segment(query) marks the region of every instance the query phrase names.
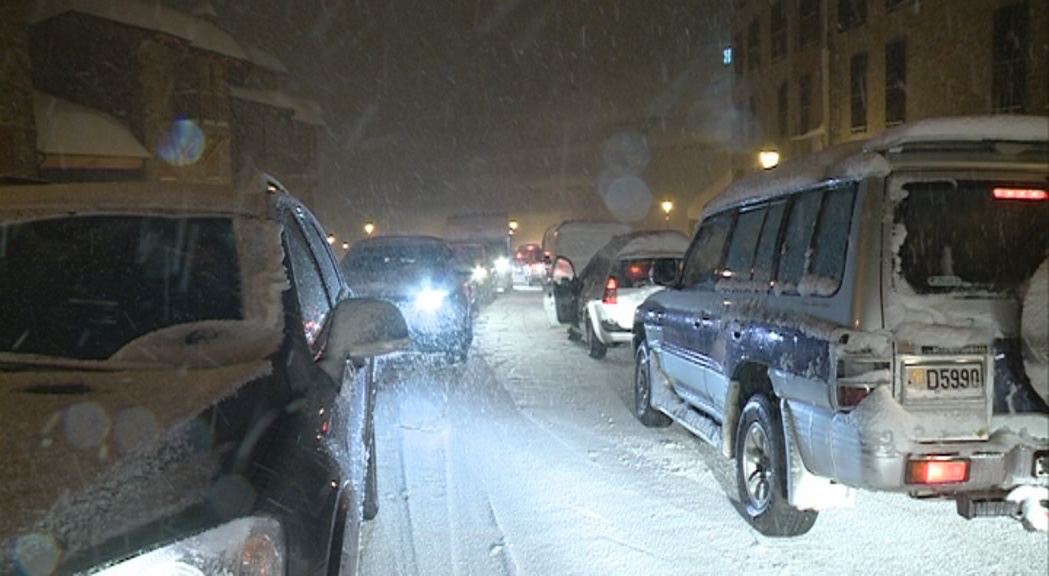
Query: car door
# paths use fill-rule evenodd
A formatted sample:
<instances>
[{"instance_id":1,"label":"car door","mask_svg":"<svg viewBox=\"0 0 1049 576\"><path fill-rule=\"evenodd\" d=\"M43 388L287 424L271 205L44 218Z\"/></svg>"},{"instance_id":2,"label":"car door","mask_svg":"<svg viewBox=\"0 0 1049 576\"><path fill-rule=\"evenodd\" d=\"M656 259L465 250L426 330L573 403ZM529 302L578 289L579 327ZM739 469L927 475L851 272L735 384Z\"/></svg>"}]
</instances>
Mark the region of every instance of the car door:
<instances>
[{"instance_id":1,"label":"car door","mask_svg":"<svg viewBox=\"0 0 1049 576\"><path fill-rule=\"evenodd\" d=\"M691 404L709 412L712 407L706 389L706 374L710 369L710 341L705 339L717 326L718 308L721 304L715 291L727 239L735 217L734 212L726 212L709 218L701 224L689 249L680 282L677 286L656 294L651 298L663 307L661 319L662 328L661 359L663 367L678 394Z\"/></svg>"},{"instance_id":2,"label":"car door","mask_svg":"<svg viewBox=\"0 0 1049 576\"><path fill-rule=\"evenodd\" d=\"M559 255L552 263L550 281L544 289L544 296L543 303L549 324L554 327L570 322L572 317L573 294L572 293L573 281L576 275L574 265L569 259Z\"/></svg>"}]
</instances>

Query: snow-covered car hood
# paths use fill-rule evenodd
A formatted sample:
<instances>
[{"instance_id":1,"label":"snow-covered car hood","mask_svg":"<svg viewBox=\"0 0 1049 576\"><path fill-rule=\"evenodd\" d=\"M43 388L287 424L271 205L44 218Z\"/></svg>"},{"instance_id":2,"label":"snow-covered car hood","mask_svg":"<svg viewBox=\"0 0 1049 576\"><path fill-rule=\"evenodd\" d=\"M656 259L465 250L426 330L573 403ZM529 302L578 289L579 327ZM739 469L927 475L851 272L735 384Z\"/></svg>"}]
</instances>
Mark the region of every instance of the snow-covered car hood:
<instances>
[{"instance_id":1,"label":"snow-covered car hood","mask_svg":"<svg viewBox=\"0 0 1049 576\"><path fill-rule=\"evenodd\" d=\"M198 418L206 409L233 395L240 387L271 372L270 361L257 360L210 367L171 366L166 368L73 370L40 366L0 365L0 442L0 497L5 511L0 516L0 542L56 542L61 555L70 556L205 501L220 464L208 430Z\"/></svg>"}]
</instances>

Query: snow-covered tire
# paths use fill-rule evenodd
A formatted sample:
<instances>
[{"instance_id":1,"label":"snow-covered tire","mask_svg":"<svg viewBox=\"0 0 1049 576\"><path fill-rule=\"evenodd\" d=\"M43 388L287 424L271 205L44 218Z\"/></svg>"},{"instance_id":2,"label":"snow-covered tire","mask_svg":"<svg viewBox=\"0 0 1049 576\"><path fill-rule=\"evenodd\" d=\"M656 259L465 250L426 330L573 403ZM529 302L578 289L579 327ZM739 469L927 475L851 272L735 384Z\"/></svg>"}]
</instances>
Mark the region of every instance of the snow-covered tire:
<instances>
[{"instance_id":1,"label":"snow-covered tire","mask_svg":"<svg viewBox=\"0 0 1049 576\"><path fill-rule=\"evenodd\" d=\"M747 400L738 422L735 439L736 477L742 512L749 523L761 534L773 537L789 537L805 534L813 527L819 512L799 510L789 504L786 488L786 448L780 414L770 399L760 392Z\"/></svg>"},{"instance_id":2,"label":"snow-covered tire","mask_svg":"<svg viewBox=\"0 0 1049 576\"><path fill-rule=\"evenodd\" d=\"M588 314L584 316L585 334L585 340L588 356L594 359L600 359L604 358L607 352L607 347L597 337L593 328L591 319Z\"/></svg>"},{"instance_id":3,"label":"snow-covered tire","mask_svg":"<svg viewBox=\"0 0 1049 576\"><path fill-rule=\"evenodd\" d=\"M646 343L642 341L635 354L634 387L634 409L635 415L643 426L651 428L665 428L673 422L668 416L651 406L652 390L650 359Z\"/></svg>"}]
</instances>

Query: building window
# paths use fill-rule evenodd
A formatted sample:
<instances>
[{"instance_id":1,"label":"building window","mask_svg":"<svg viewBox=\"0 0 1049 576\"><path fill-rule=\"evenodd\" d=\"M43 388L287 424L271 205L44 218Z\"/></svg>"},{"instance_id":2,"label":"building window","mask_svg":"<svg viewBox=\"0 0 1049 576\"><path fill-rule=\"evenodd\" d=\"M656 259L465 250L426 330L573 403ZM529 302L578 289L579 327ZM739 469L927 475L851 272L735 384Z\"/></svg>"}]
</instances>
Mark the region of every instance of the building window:
<instances>
[{"instance_id":1,"label":"building window","mask_svg":"<svg viewBox=\"0 0 1049 576\"><path fill-rule=\"evenodd\" d=\"M856 27L865 23L867 15L867 0L838 0L837 21L838 31L844 31Z\"/></svg>"},{"instance_id":2,"label":"building window","mask_svg":"<svg viewBox=\"0 0 1049 576\"><path fill-rule=\"evenodd\" d=\"M906 67L906 40L900 40L886 45L885 54L885 75L886 79L885 94L885 117L886 125L889 126L906 122L906 94L907 90Z\"/></svg>"},{"instance_id":3,"label":"building window","mask_svg":"<svg viewBox=\"0 0 1049 576\"><path fill-rule=\"evenodd\" d=\"M783 0L777 0L771 4L770 19L770 40L771 58L773 61L786 55L787 49L787 33L786 12Z\"/></svg>"},{"instance_id":4,"label":"building window","mask_svg":"<svg viewBox=\"0 0 1049 576\"><path fill-rule=\"evenodd\" d=\"M799 110L799 120L798 124L799 134L806 134L811 130L813 98L812 75L807 73L799 78L798 104Z\"/></svg>"},{"instance_id":5,"label":"building window","mask_svg":"<svg viewBox=\"0 0 1049 576\"><path fill-rule=\"evenodd\" d=\"M747 48L748 54L748 70L752 71L760 68L761 53L760 18L756 17L752 19L748 28Z\"/></svg>"},{"instance_id":6,"label":"building window","mask_svg":"<svg viewBox=\"0 0 1049 576\"><path fill-rule=\"evenodd\" d=\"M992 98L992 111L999 113L1024 113L1024 95L1026 84L1025 52L1028 44L1026 2L1019 2L994 11Z\"/></svg>"},{"instance_id":7,"label":"building window","mask_svg":"<svg viewBox=\"0 0 1049 576\"><path fill-rule=\"evenodd\" d=\"M854 54L850 61L850 132L861 132L867 129L867 76L868 58L865 52Z\"/></svg>"},{"instance_id":8,"label":"building window","mask_svg":"<svg viewBox=\"0 0 1049 576\"><path fill-rule=\"evenodd\" d=\"M745 55L743 49L743 42L741 34L735 34L733 41L733 61L734 75L738 78L743 76Z\"/></svg>"},{"instance_id":9,"label":"building window","mask_svg":"<svg viewBox=\"0 0 1049 576\"><path fill-rule=\"evenodd\" d=\"M820 41L820 4L819 0L798 0L798 14L799 48L803 48L818 45Z\"/></svg>"},{"instance_id":10,"label":"building window","mask_svg":"<svg viewBox=\"0 0 1049 576\"><path fill-rule=\"evenodd\" d=\"M789 134L789 120L788 97L788 84L785 80L780 83L778 90L777 97L778 133L781 138L786 138Z\"/></svg>"}]
</instances>

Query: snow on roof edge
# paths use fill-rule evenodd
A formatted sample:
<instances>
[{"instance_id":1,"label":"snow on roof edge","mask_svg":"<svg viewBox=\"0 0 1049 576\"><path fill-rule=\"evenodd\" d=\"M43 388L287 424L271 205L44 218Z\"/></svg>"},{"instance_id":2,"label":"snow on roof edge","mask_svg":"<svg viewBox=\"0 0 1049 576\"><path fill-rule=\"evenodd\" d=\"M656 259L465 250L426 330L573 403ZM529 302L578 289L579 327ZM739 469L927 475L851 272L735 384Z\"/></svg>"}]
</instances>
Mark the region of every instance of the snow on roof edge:
<instances>
[{"instance_id":1,"label":"snow on roof edge","mask_svg":"<svg viewBox=\"0 0 1049 576\"><path fill-rule=\"evenodd\" d=\"M149 159L152 155L118 119L104 112L67 101L39 91L33 91L34 112L37 135L37 148L46 154L99 156Z\"/></svg>"},{"instance_id":2,"label":"snow on roof edge","mask_svg":"<svg viewBox=\"0 0 1049 576\"><path fill-rule=\"evenodd\" d=\"M261 90L234 86L229 86L230 97L294 111L292 120L316 126L326 126L320 106L315 102L275 90Z\"/></svg>"}]
</instances>

